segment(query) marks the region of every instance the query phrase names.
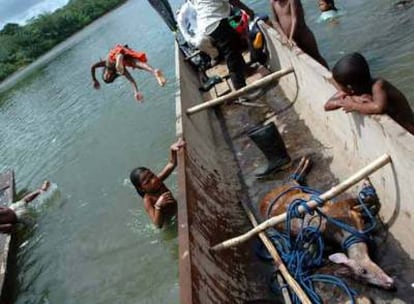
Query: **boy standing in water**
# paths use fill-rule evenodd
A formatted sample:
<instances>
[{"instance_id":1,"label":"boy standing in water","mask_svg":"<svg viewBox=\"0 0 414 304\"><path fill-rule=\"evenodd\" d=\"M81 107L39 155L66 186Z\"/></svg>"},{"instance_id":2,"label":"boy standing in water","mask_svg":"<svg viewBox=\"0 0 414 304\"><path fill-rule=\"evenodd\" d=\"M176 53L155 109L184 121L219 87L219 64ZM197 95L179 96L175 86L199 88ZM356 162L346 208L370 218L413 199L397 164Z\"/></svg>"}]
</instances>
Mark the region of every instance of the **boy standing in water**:
<instances>
[{"instance_id":1,"label":"boy standing in water","mask_svg":"<svg viewBox=\"0 0 414 304\"><path fill-rule=\"evenodd\" d=\"M161 70L152 68L147 62L147 58L145 53L136 51L130 48L126 45L121 45L117 44L108 54L106 60L102 60L91 66L91 74L94 88L99 90L100 85L95 76L95 72L96 68L104 68L102 78L105 83L111 83L120 75L125 76L132 86L134 91L134 96L137 101L142 102L143 98L142 94L138 89L137 85L134 79L126 68L127 67L142 69L154 75L160 86L164 86L166 82Z\"/></svg>"},{"instance_id":2,"label":"boy standing in water","mask_svg":"<svg viewBox=\"0 0 414 304\"><path fill-rule=\"evenodd\" d=\"M30 211L27 205L31 202L41 194L49 189L50 185L50 181L45 181L40 188L26 195L20 200L11 204L9 207L4 206L0 206L0 233L11 233L15 224L20 223L27 225L31 224Z\"/></svg>"},{"instance_id":3,"label":"boy standing in water","mask_svg":"<svg viewBox=\"0 0 414 304\"><path fill-rule=\"evenodd\" d=\"M328 68L328 64L319 52L315 38L312 32L305 23L304 11L300 0L270 0L271 5L275 21L274 27L287 36L288 42L291 45L293 40L300 49L301 49L321 64Z\"/></svg>"},{"instance_id":4,"label":"boy standing in water","mask_svg":"<svg viewBox=\"0 0 414 304\"><path fill-rule=\"evenodd\" d=\"M161 172L156 175L149 169L144 167L139 167L132 170L130 174L130 179L137 192L143 199L144 203L144 207L151 220L156 227L160 228L176 214L177 210L177 203L170 191L163 182L170 175L177 165L177 152L185 146L185 142L180 138L176 143L172 144L170 148L170 160Z\"/></svg>"},{"instance_id":5,"label":"boy standing in water","mask_svg":"<svg viewBox=\"0 0 414 304\"><path fill-rule=\"evenodd\" d=\"M332 70L332 74L335 86L340 90L335 95L328 100L324 107L326 112L342 108L346 112L358 112L362 114L387 114L399 124L412 134L414 134L414 113L409 104L406 98L399 90L386 80L379 78L371 78L371 76L368 63L362 55L358 53L354 53L345 56L336 63Z\"/></svg>"}]
</instances>

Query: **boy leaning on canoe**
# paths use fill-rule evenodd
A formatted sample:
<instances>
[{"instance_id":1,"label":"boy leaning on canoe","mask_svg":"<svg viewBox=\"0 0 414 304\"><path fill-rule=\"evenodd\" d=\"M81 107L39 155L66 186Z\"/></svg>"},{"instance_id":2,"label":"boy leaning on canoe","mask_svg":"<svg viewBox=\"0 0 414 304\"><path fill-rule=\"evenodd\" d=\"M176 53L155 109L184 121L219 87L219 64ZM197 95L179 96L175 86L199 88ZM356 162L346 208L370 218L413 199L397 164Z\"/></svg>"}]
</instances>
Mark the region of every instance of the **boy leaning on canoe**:
<instances>
[{"instance_id":1,"label":"boy leaning on canoe","mask_svg":"<svg viewBox=\"0 0 414 304\"><path fill-rule=\"evenodd\" d=\"M360 53L352 53L341 58L332 69L332 73L334 84L338 90L336 94L328 100L324 107L326 111L342 109L346 112L358 112L362 114L387 114L395 121L412 134L414 134L414 113L403 93L390 83L384 79L380 78L372 78L367 61Z\"/></svg>"}]
</instances>

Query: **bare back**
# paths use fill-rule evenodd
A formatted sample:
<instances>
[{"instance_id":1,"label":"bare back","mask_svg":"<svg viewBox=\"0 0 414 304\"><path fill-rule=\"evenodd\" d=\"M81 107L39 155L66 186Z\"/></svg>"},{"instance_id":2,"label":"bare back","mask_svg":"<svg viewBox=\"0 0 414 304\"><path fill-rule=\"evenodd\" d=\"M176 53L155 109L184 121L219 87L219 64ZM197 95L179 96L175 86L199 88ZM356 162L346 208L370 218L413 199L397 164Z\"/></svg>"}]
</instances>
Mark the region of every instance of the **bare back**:
<instances>
[{"instance_id":1,"label":"bare back","mask_svg":"<svg viewBox=\"0 0 414 304\"><path fill-rule=\"evenodd\" d=\"M401 91L400 91L390 83L383 79L377 79L373 85L373 95L377 87L381 87L380 89L384 90L386 94L388 102L387 101L386 113L394 120L412 134L414 134L414 113L408 102L408 101Z\"/></svg>"}]
</instances>

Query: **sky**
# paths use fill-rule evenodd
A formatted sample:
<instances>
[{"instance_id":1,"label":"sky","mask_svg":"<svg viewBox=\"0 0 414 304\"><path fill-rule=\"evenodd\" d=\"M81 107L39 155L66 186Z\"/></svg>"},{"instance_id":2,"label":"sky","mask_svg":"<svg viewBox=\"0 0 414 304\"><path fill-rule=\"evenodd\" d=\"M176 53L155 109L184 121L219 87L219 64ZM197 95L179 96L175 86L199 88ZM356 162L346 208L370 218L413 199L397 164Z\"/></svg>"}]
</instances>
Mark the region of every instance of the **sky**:
<instances>
[{"instance_id":1,"label":"sky","mask_svg":"<svg viewBox=\"0 0 414 304\"><path fill-rule=\"evenodd\" d=\"M67 4L70 0L0 0L0 29L3 28L5 24L9 23L13 23L24 24L28 20L42 13L48 12L52 12L57 9Z\"/></svg>"}]
</instances>

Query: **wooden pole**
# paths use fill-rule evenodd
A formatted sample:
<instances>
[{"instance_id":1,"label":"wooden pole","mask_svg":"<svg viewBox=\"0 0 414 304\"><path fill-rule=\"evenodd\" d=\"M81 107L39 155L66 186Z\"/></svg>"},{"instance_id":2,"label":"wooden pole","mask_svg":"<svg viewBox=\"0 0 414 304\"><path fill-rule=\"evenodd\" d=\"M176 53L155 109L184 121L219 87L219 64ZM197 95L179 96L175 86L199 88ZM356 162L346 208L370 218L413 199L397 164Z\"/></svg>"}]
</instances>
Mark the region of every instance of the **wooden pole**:
<instances>
[{"instance_id":1,"label":"wooden pole","mask_svg":"<svg viewBox=\"0 0 414 304\"><path fill-rule=\"evenodd\" d=\"M260 232L259 237L269 252L273 259L276 267L278 271L282 274L287 283L296 294L301 301L301 303L308 304L312 304L307 295L302 289L301 287L291 275L273 244L264 232ZM249 219L253 226L253 227L257 227L258 225L257 221L254 215L249 208L242 203L242 205ZM283 290L282 293L285 300L285 304L291 303L291 299L287 290ZM279 277L278 279L280 284Z\"/></svg>"},{"instance_id":2,"label":"wooden pole","mask_svg":"<svg viewBox=\"0 0 414 304\"><path fill-rule=\"evenodd\" d=\"M236 91L231 92L228 94L206 102L194 106L186 110L187 115L191 115L198 112L223 103L230 100L235 99L245 94L250 91L260 88L267 85L272 82L288 74L293 72L293 68L287 68L270 74L242 88Z\"/></svg>"},{"instance_id":3,"label":"wooden pole","mask_svg":"<svg viewBox=\"0 0 414 304\"><path fill-rule=\"evenodd\" d=\"M348 189L380 168L391 162L391 156L384 154L368 165L341 183L322 194L319 198L324 202L332 198ZM242 235L225 241L212 247L211 250L218 251L237 245L246 241L257 234L286 220L287 214L284 213L273 217L263 222L256 227ZM307 206L311 209L318 207L318 202L312 200L307 202ZM298 206L299 213L304 213L306 209L302 206Z\"/></svg>"}]
</instances>

